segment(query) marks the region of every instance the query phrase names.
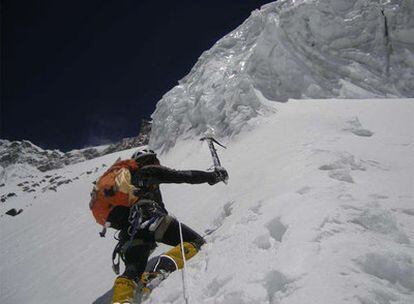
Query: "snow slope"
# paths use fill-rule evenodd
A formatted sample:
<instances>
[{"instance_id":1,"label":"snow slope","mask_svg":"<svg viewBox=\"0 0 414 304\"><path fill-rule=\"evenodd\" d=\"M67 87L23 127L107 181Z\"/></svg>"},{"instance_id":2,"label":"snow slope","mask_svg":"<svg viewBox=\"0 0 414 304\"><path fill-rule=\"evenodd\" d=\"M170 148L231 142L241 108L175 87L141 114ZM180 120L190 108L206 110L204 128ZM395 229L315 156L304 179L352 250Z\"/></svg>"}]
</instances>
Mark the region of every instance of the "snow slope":
<instances>
[{"instance_id":1,"label":"snow slope","mask_svg":"<svg viewBox=\"0 0 414 304\"><path fill-rule=\"evenodd\" d=\"M267 117L257 118L255 130L241 133L226 142L228 149L218 151L230 175L229 185L162 185L166 207L181 220L200 232L213 228L217 228L199 254L187 263L192 303L283 303L288 304L318 303L405 304L414 303L414 121L414 100L405 99L391 100L293 100L277 106L277 112ZM0 205L0 303L92 303L109 290L115 277L111 269L111 254L115 241L109 236L103 239L98 236L99 229L88 210L88 199L92 181L120 156L129 157L131 149L45 173L32 171L26 177L16 175L0 188L1 194L16 193ZM206 169L212 164L207 147L193 137L180 142L160 159L166 165L183 169ZM157 289L146 303L183 303L180 273L174 273ZM23 208L23 212L14 218L3 214L10 208ZM33 192L22 191L26 184Z\"/></svg>"},{"instance_id":2,"label":"snow slope","mask_svg":"<svg viewBox=\"0 0 414 304\"><path fill-rule=\"evenodd\" d=\"M229 136L254 126L254 118L272 112L272 108L261 96L273 101L286 101L290 98L334 98L414 97L414 6L412 0L281 0L264 5L260 10L255 10L245 22L220 40L209 50L203 53L188 75L183 79L159 101L152 117L154 121L151 144L155 148L168 150L178 138L202 133L212 126L220 136Z\"/></svg>"}]
</instances>

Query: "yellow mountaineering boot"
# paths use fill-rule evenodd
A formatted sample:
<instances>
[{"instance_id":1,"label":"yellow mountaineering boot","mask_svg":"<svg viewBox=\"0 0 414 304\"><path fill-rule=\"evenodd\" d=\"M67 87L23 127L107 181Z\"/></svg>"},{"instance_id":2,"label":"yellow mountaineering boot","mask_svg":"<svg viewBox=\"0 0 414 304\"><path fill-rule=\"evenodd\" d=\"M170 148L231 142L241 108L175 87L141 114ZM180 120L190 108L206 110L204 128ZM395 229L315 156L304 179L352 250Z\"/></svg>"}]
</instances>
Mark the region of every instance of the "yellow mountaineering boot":
<instances>
[{"instance_id":1,"label":"yellow mountaineering boot","mask_svg":"<svg viewBox=\"0 0 414 304\"><path fill-rule=\"evenodd\" d=\"M113 289L113 293L112 304L131 304L134 298L134 292L137 286L137 285L133 280L123 277L118 277L115 281Z\"/></svg>"},{"instance_id":2,"label":"yellow mountaineering boot","mask_svg":"<svg viewBox=\"0 0 414 304\"><path fill-rule=\"evenodd\" d=\"M158 261L154 270L149 272L144 272L140 278L140 282L142 285L140 292L141 298L143 300L147 299L154 288L155 288L164 280L168 277L170 273L178 269L182 269L184 265L184 262L182 257L181 244L179 244L167 252L159 256ZM197 254L198 250L196 246L192 243L184 242L183 245L184 247L185 259L188 260Z\"/></svg>"},{"instance_id":3,"label":"yellow mountaineering boot","mask_svg":"<svg viewBox=\"0 0 414 304\"><path fill-rule=\"evenodd\" d=\"M157 275L157 273L153 272L144 272L141 276L140 281L142 286L140 292L141 296L141 300L144 300L148 298L152 290L149 285L150 281L154 279Z\"/></svg>"},{"instance_id":4,"label":"yellow mountaineering boot","mask_svg":"<svg viewBox=\"0 0 414 304\"><path fill-rule=\"evenodd\" d=\"M181 244L178 244L178 245L162 255L162 256L166 256L173 260L174 261L177 268L178 269L182 269L184 265L183 256L182 258ZM197 247L193 244L188 242L184 242L183 244L184 248L184 253L186 261L196 255L198 251Z\"/></svg>"}]
</instances>

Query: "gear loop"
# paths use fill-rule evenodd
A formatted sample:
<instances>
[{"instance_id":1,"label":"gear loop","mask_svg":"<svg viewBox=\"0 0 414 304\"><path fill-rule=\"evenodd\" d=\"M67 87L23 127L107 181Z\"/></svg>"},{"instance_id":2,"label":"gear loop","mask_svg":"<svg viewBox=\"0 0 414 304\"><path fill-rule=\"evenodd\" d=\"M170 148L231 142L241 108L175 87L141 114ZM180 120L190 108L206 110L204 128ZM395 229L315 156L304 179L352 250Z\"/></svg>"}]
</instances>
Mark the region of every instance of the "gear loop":
<instances>
[{"instance_id":1,"label":"gear loop","mask_svg":"<svg viewBox=\"0 0 414 304\"><path fill-rule=\"evenodd\" d=\"M141 224L142 218L142 213L139 204L134 204L131 208L128 220L130 224L128 228L128 234L131 238L131 240L133 239L138 230L139 225Z\"/></svg>"}]
</instances>

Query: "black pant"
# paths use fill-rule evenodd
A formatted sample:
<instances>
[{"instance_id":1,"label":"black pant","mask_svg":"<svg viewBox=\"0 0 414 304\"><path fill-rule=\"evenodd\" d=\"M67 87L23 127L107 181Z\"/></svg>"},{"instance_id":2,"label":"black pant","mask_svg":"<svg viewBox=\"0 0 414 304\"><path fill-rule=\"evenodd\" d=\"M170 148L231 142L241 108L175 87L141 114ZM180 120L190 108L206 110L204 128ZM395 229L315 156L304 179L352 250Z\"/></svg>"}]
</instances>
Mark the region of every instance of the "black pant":
<instances>
[{"instance_id":1,"label":"black pant","mask_svg":"<svg viewBox=\"0 0 414 304\"><path fill-rule=\"evenodd\" d=\"M155 239L149 235L141 234L139 230L135 239L143 240L142 244L132 245L126 248L123 255L125 266L125 270L122 276L135 280L139 280L146 267L149 256L156 245ZM156 241L172 246L177 246L180 242L179 224L176 219L172 219L162 238ZM200 235L184 224L181 224L182 229L183 241L192 243L199 249L206 241ZM128 231L124 230L120 234L120 242L125 243L129 241Z\"/></svg>"}]
</instances>

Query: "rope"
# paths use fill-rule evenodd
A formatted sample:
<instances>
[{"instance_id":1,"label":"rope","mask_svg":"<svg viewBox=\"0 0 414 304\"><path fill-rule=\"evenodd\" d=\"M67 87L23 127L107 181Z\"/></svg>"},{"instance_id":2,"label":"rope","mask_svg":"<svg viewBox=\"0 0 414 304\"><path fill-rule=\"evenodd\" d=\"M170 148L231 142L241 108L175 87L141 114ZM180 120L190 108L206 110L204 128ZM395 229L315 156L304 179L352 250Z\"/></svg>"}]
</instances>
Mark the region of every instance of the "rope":
<instances>
[{"instance_id":1,"label":"rope","mask_svg":"<svg viewBox=\"0 0 414 304\"><path fill-rule=\"evenodd\" d=\"M188 304L190 303L190 299L187 287L189 285L187 285L186 266L186 261L184 248L184 244L183 239L181 222L179 221L178 220L180 237L181 250L183 261L182 279L183 281L183 293L184 299L186 304Z\"/></svg>"}]
</instances>

